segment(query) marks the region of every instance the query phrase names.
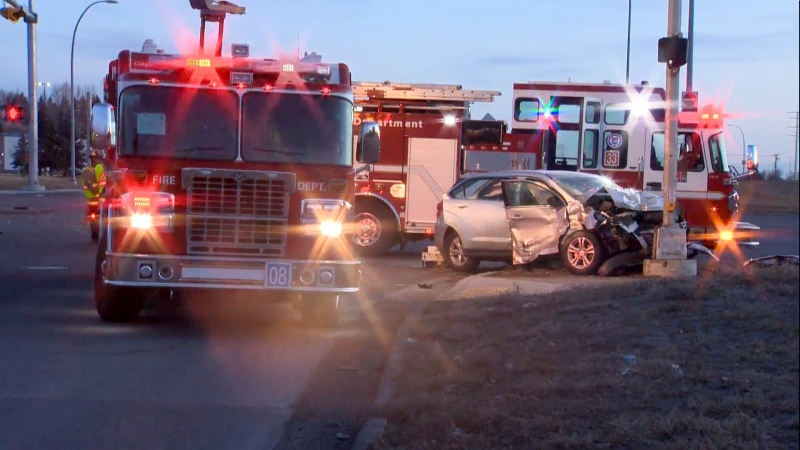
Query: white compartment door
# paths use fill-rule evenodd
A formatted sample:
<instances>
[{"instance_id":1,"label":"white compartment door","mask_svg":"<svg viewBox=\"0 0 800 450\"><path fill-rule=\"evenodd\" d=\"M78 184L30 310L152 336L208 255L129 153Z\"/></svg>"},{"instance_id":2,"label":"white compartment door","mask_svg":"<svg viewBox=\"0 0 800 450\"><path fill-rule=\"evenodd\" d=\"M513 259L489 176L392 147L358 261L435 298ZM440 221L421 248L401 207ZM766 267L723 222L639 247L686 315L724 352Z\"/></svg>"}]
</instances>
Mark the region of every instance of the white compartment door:
<instances>
[{"instance_id":1,"label":"white compartment door","mask_svg":"<svg viewBox=\"0 0 800 450\"><path fill-rule=\"evenodd\" d=\"M415 226L436 224L436 206L446 191L455 183L457 171L457 161L458 141L454 139L409 138L408 177L406 213L406 223Z\"/></svg>"}]
</instances>

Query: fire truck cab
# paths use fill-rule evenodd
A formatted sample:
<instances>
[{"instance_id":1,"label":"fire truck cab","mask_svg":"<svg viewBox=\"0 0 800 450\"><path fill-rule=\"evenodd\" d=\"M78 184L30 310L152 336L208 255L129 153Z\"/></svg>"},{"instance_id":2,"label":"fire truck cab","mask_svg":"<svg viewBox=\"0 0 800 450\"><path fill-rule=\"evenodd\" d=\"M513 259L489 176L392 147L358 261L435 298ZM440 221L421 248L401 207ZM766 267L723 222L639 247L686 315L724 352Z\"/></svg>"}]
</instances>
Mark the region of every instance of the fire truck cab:
<instances>
[{"instance_id":1,"label":"fire truck cab","mask_svg":"<svg viewBox=\"0 0 800 450\"><path fill-rule=\"evenodd\" d=\"M529 82L514 85L513 100L512 135L528 135L526 149L536 154L537 167L552 170L583 171L607 176L623 186L652 191L657 194L662 193L665 135L665 91L661 88L643 85L625 85L606 83L569 83ZM742 244L758 245L751 236L758 227L737 220L738 203L737 182L727 158L724 134L724 113L710 105L697 109L697 98L685 98L679 117L678 205L689 226L688 239L710 244L735 237Z\"/></svg>"},{"instance_id":2,"label":"fire truck cab","mask_svg":"<svg viewBox=\"0 0 800 450\"><path fill-rule=\"evenodd\" d=\"M474 102L492 102L501 92L480 90L464 90L461 85L394 83L388 82L354 82L356 110L353 123L354 131L365 121L376 121L381 127L381 156L378 162L356 176L355 222L354 243L362 254L378 255L397 244L431 237L436 220L436 209L443 193L452 186L461 174L472 169L494 165L506 169L505 162L516 161L517 152L502 152L502 138L505 128L504 122L472 120L470 116L470 105Z\"/></svg>"},{"instance_id":3,"label":"fire truck cab","mask_svg":"<svg viewBox=\"0 0 800 450\"><path fill-rule=\"evenodd\" d=\"M351 233L353 216L355 163L375 163L380 152L379 125L364 121L358 129L358 147L354 152L353 95L349 67L342 63L323 63L317 54L291 60L249 58L249 46L233 44L230 56L221 56L221 37L214 57L203 53L195 54L167 54L148 40L140 52L124 50L110 64L104 82L106 103L96 104L92 112L92 147L107 152L110 185L101 213L101 233L95 268L95 298L98 313L103 321L136 320L146 298L157 298L194 290L212 291L224 296L239 292L265 301L292 300L306 322L329 327L338 322L340 296L359 291L360 261L353 257Z\"/></svg>"}]
</instances>

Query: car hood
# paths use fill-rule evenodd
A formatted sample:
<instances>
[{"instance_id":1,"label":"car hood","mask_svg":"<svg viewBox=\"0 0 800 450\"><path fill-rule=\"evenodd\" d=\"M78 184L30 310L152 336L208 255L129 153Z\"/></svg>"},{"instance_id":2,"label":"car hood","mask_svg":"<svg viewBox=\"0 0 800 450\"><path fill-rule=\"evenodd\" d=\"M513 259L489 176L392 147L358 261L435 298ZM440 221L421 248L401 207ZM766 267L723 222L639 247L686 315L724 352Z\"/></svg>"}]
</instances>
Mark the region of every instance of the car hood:
<instances>
[{"instance_id":1,"label":"car hood","mask_svg":"<svg viewBox=\"0 0 800 450\"><path fill-rule=\"evenodd\" d=\"M609 196L617 208L643 212L658 211L663 211L664 205L663 198L653 193L631 189L627 189L610 186L608 186L599 190L585 195L580 200L585 206L594 196Z\"/></svg>"}]
</instances>

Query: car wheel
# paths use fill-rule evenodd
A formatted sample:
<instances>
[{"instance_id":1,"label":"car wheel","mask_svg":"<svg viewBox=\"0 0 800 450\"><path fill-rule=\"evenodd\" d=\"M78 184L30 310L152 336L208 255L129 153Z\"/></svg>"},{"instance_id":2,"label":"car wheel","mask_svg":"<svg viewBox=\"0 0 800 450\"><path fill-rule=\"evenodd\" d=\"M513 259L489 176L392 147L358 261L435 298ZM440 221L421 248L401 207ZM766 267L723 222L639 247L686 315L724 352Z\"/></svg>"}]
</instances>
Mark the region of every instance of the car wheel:
<instances>
[{"instance_id":1,"label":"car wheel","mask_svg":"<svg viewBox=\"0 0 800 450\"><path fill-rule=\"evenodd\" d=\"M592 233L587 231L578 231L568 236L562 244L561 252L561 258L562 262L569 272L578 275L594 275L605 260L605 251L598 237Z\"/></svg>"},{"instance_id":2,"label":"car wheel","mask_svg":"<svg viewBox=\"0 0 800 450\"><path fill-rule=\"evenodd\" d=\"M471 273L475 272L480 264L480 260L466 256L464 253L463 243L459 235L455 232L451 231L447 235L444 242L446 252L444 256L449 267L458 272Z\"/></svg>"}]
</instances>

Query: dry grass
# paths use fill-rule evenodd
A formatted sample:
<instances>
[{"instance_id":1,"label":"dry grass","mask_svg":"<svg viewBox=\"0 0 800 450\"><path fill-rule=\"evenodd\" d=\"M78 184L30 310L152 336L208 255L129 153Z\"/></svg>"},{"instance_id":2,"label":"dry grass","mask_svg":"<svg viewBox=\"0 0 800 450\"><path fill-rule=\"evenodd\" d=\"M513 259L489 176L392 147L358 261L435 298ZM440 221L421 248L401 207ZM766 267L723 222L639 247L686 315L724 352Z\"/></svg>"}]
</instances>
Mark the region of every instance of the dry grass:
<instances>
[{"instance_id":1,"label":"dry grass","mask_svg":"<svg viewBox=\"0 0 800 450\"><path fill-rule=\"evenodd\" d=\"M691 280L639 280L624 288L617 285L581 289L530 298L511 297L473 302L438 302L430 304L412 334L415 340L404 348L404 369L397 382L394 401L382 412L390 422L378 448L417 449L582 448L680 449L695 448L798 448L798 268L780 268L749 271L726 269Z\"/></svg>"},{"instance_id":2,"label":"dry grass","mask_svg":"<svg viewBox=\"0 0 800 450\"><path fill-rule=\"evenodd\" d=\"M76 186L72 186L70 177L58 176L39 176L39 184L49 190L56 189L73 189L80 188L80 185ZM0 174L0 190L4 191L13 190L18 190L30 183L27 176L23 177L17 174Z\"/></svg>"},{"instance_id":3,"label":"dry grass","mask_svg":"<svg viewBox=\"0 0 800 450\"><path fill-rule=\"evenodd\" d=\"M744 181L736 188L740 195L740 203L742 211L749 213L797 213L800 209L800 184L797 182L785 181Z\"/></svg>"}]
</instances>

